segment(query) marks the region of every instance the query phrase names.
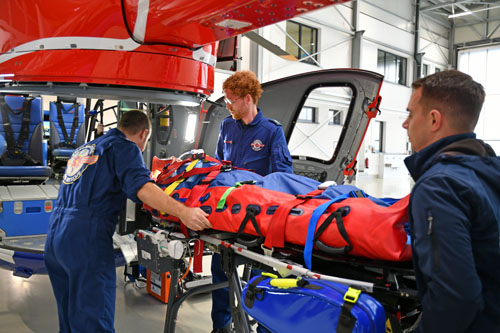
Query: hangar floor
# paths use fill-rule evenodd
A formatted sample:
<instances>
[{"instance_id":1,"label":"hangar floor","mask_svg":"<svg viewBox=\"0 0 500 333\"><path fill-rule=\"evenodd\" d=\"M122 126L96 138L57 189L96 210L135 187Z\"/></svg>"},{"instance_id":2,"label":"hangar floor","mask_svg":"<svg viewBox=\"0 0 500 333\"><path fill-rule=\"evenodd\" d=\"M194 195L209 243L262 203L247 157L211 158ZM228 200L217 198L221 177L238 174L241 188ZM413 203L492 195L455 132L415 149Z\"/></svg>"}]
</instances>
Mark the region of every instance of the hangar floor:
<instances>
[{"instance_id":1,"label":"hangar floor","mask_svg":"<svg viewBox=\"0 0 500 333\"><path fill-rule=\"evenodd\" d=\"M12 272L0 269L0 332L32 333L52 333L58 331L57 308L48 276L44 275L33 276L28 279L13 276ZM117 290L115 324L115 332L163 332L166 310L167 306L148 294L145 287L139 289L131 283L123 282L123 267L118 267L117 272ZM176 333L196 332L210 332L212 327L210 318L211 300L210 294L204 294L192 297L181 306L177 320ZM402 197L409 193L411 187L409 178L380 179L360 174L354 184L362 189L368 194L379 197ZM205 274L210 274L210 257L205 257L203 265Z\"/></svg>"}]
</instances>

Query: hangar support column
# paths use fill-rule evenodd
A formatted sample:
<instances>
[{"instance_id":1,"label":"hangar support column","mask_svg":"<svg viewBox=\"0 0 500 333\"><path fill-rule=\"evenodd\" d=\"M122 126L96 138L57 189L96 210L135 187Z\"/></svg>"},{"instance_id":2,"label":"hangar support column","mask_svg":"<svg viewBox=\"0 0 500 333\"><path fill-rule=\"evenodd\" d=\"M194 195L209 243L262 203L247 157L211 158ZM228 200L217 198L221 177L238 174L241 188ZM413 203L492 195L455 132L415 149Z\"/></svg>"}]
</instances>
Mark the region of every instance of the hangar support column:
<instances>
[{"instance_id":1,"label":"hangar support column","mask_svg":"<svg viewBox=\"0 0 500 333\"><path fill-rule=\"evenodd\" d=\"M358 31L359 13L359 8L358 4L359 0L355 0L357 1L353 1L352 24L354 32L354 36L352 40L351 59L351 68L361 68L361 61L362 43L364 31Z\"/></svg>"},{"instance_id":2,"label":"hangar support column","mask_svg":"<svg viewBox=\"0 0 500 333\"><path fill-rule=\"evenodd\" d=\"M419 78L422 72L422 61L424 52L419 52L419 44L420 34L419 30L420 22L420 0L415 0L415 17L414 40L414 65L413 78L412 82Z\"/></svg>"}]
</instances>

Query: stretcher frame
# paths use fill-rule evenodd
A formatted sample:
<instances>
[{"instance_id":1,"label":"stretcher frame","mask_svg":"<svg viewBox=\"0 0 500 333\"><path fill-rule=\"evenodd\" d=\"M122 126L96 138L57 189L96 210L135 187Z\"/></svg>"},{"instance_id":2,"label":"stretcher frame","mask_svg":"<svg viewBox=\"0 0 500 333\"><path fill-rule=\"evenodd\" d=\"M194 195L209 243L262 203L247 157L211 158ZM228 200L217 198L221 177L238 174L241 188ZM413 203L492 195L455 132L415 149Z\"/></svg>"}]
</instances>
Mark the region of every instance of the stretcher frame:
<instances>
[{"instance_id":1,"label":"stretcher frame","mask_svg":"<svg viewBox=\"0 0 500 333\"><path fill-rule=\"evenodd\" d=\"M313 267L328 267L325 274L304 268L296 259L302 258L302 248L289 244L286 249L278 249L273 253L265 252L259 247L248 247L244 245L246 241L240 238L236 239L236 234L211 230L192 232L184 244L193 248L193 242L201 240L205 242L205 247L221 255L222 268L228 278L227 282L198 286L184 292L178 288L178 283L170 283L168 303L165 319L164 332L174 332L179 309L183 302L193 296L222 288L229 287L230 305L233 322L236 332L248 333L252 332L249 318L241 306L241 294L244 285L250 276L250 266L262 266L276 270L282 277L290 275L332 281L357 288L371 294L384 305L384 308L390 307L388 318L392 318L392 332L410 332L416 327L421 315L411 262L396 263L349 256L334 256L317 251L313 252ZM184 264L183 259L161 256L157 247L146 240L138 238L138 253L145 249L149 253L153 254L151 260L145 260L139 256L139 264L157 273L170 272L172 281L178 281ZM174 231L178 229L178 224L161 221L162 229ZM246 265L241 279L237 270L240 265ZM346 267L359 267L351 272ZM404 316L397 316L401 311Z\"/></svg>"}]
</instances>

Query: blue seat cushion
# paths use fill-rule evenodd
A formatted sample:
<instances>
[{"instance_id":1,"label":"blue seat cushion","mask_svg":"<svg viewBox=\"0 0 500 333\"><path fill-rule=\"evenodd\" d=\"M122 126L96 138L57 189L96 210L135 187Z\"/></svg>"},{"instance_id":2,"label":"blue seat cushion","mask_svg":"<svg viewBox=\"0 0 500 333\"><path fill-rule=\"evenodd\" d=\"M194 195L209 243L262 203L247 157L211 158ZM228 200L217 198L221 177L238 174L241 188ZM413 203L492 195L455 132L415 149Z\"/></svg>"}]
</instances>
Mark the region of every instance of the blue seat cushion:
<instances>
[{"instance_id":1,"label":"blue seat cushion","mask_svg":"<svg viewBox=\"0 0 500 333\"><path fill-rule=\"evenodd\" d=\"M51 168L47 166L0 166L0 177L10 177L14 178L23 177L29 178L32 177L49 177L51 174Z\"/></svg>"},{"instance_id":2,"label":"blue seat cushion","mask_svg":"<svg viewBox=\"0 0 500 333\"><path fill-rule=\"evenodd\" d=\"M71 157L71 156L75 150L75 149L60 148L58 149L54 149L52 152L53 156L64 157Z\"/></svg>"}]
</instances>

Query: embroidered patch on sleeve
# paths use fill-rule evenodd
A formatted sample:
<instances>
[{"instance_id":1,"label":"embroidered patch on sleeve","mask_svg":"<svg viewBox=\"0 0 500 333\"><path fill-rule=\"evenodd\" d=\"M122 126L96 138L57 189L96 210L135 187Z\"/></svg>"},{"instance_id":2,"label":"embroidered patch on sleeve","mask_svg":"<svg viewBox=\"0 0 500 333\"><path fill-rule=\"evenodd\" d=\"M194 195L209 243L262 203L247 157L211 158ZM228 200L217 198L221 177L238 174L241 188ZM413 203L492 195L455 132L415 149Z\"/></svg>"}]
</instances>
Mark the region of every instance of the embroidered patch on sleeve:
<instances>
[{"instance_id":1,"label":"embroidered patch on sleeve","mask_svg":"<svg viewBox=\"0 0 500 333\"><path fill-rule=\"evenodd\" d=\"M95 150L95 144L87 145L80 147L73 152L72 156L68 162L63 179L64 184L70 184L74 182L79 179L88 166L96 163L99 157L98 155L93 155Z\"/></svg>"}]
</instances>

